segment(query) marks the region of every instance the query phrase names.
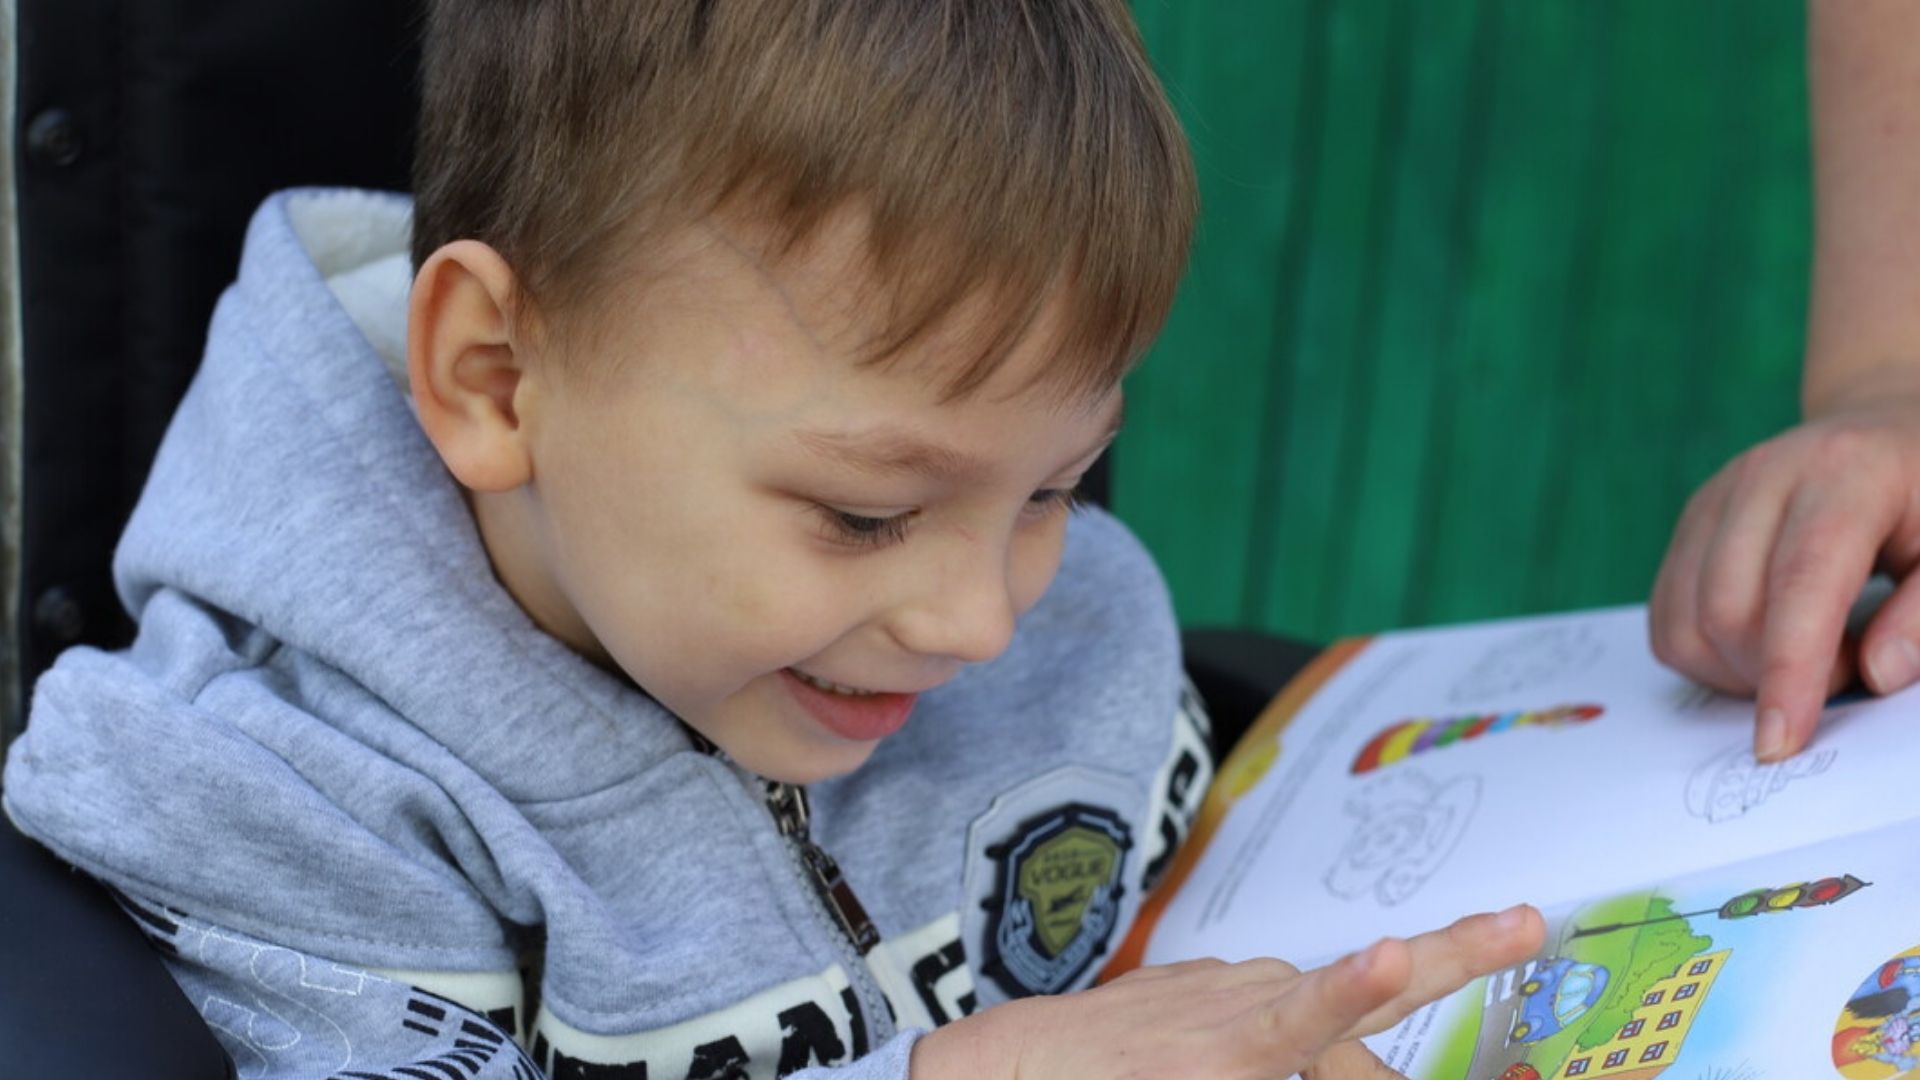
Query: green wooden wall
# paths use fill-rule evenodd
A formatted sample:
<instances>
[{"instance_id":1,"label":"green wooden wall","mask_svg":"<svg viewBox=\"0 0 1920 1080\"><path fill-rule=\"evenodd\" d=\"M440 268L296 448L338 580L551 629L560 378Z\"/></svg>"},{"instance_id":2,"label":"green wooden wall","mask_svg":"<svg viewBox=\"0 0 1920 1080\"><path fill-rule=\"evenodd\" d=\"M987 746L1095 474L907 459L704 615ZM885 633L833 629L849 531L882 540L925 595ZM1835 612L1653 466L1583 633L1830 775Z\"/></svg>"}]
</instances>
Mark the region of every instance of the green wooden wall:
<instances>
[{"instance_id":1,"label":"green wooden wall","mask_svg":"<svg viewBox=\"0 0 1920 1080\"><path fill-rule=\"evenodd\" d=\"M1201 178L1203 212L1192 266L1164 338L1130 385L1129 424L1116 450L1114 503L1162 562L1185 624L1243 624L1312 637L1643 599L1685 495L1735 452L1794 419L1811 228L1802 0L1135 0L1140 26L1190 134Z\"/></svg>"}]
</instances>

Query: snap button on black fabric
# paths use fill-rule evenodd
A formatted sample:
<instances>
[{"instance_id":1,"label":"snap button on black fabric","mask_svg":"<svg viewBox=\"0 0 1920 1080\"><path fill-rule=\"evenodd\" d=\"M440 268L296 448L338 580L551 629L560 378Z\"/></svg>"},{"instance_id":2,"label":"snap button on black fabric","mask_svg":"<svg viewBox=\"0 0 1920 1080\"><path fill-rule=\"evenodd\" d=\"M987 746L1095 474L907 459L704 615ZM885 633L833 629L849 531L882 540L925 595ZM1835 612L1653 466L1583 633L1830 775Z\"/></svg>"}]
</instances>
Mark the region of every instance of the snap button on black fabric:
<instances>
[{"instance_id":1,"label":"snap button on black fabric","mask_svg":"<svg viewBox=\"0 0 1920 1080\"><path fill-rule=\"evenodd\" d=\"M40 112L30 120L26 130L26 148L29 160L36 164L51 167L65 167L74 164L81 156L84 146L80 128L73 115L64 109L52 108Z\"/></svg>"},{"instance_id":2,"label":"snap button on black fabric","mask_svg":"<svg viewBox=\"0 0 1920 1080\"><path fill-rule=\"evenodd\" d=\"M85 629L86 620L83 607L67 587L55 586L42 592L33 605L33 619L36 628L59 645L67 645L78 641Z\"/></svg>"}]
</instances>

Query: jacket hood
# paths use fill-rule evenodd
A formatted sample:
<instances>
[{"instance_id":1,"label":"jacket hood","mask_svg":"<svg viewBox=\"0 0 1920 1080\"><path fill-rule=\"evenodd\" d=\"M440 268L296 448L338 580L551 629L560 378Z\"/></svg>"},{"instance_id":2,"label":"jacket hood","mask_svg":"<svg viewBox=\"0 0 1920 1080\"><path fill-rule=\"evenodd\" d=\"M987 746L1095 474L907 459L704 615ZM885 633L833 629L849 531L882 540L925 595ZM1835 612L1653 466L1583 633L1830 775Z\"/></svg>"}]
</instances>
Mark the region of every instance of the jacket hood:
<instances>
[{"instance_id":1,"label":"jacket hood","mask_svg":"<svg viewBox=\"0 0 1920 1080\"><path fill-rule=\"evenodd\" d=\"M469 512L373 342L401 337L388 328L404 321L405 271L397 294L377 290L380 271L406 252L411 204L405 197L354 191L308 190L276 195L259 210L250 226L239 275L215 312L209 352L158 453L149 481L115 556L116 587L136 622L158 590L183 593L352 677L515 799L548 799L598 788L631 771L634 761L685 747L685 739L651 702L538 629L496 581ZM535 774L558 787L527 786L524 726L534 717L555 756L576 763L566 774Z\"/></svg>"},{"instance_id":2,"label":"jacket hood","mask_svg":"<svg viewBox=\"0 0 1920 1080\"><path fill-rule=\"evenodd\" d=\"M22 829L105 881L248 932L354 962L439 969L505 963L515 950L504 924L549 922L592 902L554 848L535 839L537 808L634 802L649 782L671 788L725 767L695 760L683 729L657 704L540 631L496 581L470 514L373 341L393 341L404 318L409 201L400 196L344 190L296 190L271 197L251 220L238 278L217 303L204 359L168 430L115 557L115 585L140 630L127 651L69 650L36 684L28 729L10 749L5 776L5 809ZM645 842L644 821L623 841Z\"/></svg>"}]
</instances>

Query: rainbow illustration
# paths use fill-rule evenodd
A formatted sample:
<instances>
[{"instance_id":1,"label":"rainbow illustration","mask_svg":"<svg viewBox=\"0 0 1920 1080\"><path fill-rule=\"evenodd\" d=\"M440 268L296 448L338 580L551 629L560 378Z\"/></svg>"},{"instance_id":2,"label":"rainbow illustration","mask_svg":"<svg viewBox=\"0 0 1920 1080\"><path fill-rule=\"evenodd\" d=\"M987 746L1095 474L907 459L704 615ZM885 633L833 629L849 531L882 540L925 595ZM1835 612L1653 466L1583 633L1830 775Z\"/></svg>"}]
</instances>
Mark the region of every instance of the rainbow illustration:
<instances>
[{"instance_id":1,"label":"rainbow illustration","mask_svg":"<svg viewBox=\"0 0 1920 1080\"><path fill-rule=\"evenodd\" d=\"M1387 728L1369 742L1356 758L1351 770L1354 775L1363 774L1430 750L1521 727L1555 727L1590 721L1604 713L1600 705L1583 704L1560 706L1538 711L1493 713L1445 719L1410 719Z\"/></svg>"}]
</instances>

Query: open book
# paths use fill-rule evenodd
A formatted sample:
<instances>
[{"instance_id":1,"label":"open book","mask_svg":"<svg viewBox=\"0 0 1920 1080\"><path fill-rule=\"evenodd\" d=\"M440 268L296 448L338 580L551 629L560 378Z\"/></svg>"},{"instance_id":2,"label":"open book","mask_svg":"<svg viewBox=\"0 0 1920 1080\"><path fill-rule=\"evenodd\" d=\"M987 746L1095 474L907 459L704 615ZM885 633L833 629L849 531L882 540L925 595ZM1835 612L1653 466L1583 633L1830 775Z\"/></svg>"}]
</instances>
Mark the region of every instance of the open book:
<instances>
[{"instance_id":1,"label":"open book","mask_svg":"<svg viewBox=\"0 0 1920 1080\"><path fill-rule=\"evenodd\" d=\"M1367 1043L1392 1066L1417 1080L1537 1080L1564 1077L1711 1080L1920 1077L1920 692L1833 701L1810 749L1784 764L1758 765L1751 753L1752 704L1709 693L1658 666L1645 645L1644 610L1635 608L1381 635L1331 646L1275 700L1223 766L1188 845L1116 958L1113 969L1201 956L1277 955L1310 967L1387 935L1413 935L1466 913L1532 901L1548 916L1547 943L1536 957L1426 1008Z\"/></svg>"}]
</instances>

